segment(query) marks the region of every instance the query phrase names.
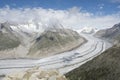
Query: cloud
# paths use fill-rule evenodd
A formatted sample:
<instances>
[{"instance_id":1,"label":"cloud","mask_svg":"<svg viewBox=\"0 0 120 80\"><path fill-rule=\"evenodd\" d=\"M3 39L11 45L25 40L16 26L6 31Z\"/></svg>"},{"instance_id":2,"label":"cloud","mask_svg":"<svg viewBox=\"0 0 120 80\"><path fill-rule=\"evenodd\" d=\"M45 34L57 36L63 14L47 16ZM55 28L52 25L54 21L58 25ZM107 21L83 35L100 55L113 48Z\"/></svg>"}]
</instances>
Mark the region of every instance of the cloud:
<instances>
[{"instance_id":1,"label":"cloud","mask_svg":"<svg viewBox=\"0 0 120 80\"><path fill-rule=\"evenodd\" d=\"M99 4L98 6L100 10L104 8L104 4Z\"/></svg>"},{"instance_id":2,"label":"cloud","mask_svg":"<svg viewBox=\"0 0 120 80\"><path fill-rule=\"evenodd\" d=\"M116 3L120 3L120 0L111 0L111 2Z\"/></svg>"},{"instance_id":3,"label":"cloud","mask_svg":"<svg viewBox=\"0 0 120 80\"><path fill-rule=\"evenodd\" d=\"M47 24L55 21L60 23L64 25L64 27L70 27L75 29L79 29L85 27L94 27L103 28L110 27L119 22L120 22L120 17L119 13L108 15L99 16L92 13L90 13L86 11L86 12L81 10L80 8L74 7L67 10L60 10L48 9L44 9L40 7L38 8L25 8L13 9L9 8L9 6L4 7L6 8L1 8L0 11L0 22L7 22L5 21L19 23L24 23L32 21L36 22L40 22L45 25L49 25Z\"/></svg>"},{"instance_id":4,"label":"cloud","mask_svg":"<svg viewBox=\"0 0 120 80\"><path fill-rule=\"evenodd\" d=\"M118 6L116 7L120 9L120 5Z\"/></svg>"}]
</instances>

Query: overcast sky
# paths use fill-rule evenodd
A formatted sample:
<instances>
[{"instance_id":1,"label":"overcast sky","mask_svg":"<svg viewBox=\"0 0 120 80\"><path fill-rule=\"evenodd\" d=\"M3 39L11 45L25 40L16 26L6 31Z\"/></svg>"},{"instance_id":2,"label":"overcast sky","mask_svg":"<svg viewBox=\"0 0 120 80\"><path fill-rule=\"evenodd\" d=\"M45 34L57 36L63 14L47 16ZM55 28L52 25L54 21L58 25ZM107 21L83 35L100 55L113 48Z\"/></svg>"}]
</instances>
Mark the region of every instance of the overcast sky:
<instances>
[{"instance_id":1,"label":"overcast sky","mask_svg":"<svg viewBox=\"0 0 120 80\"><path fill-rule=\"evenodd\" d=\"M0 22L6 22L4 21L15 22L20 23L33 21L37 22L41 22L45 24L52 22L58 22L62 24L66 27L72 27L76 29L79 29L83 27L91 27L104 28L113 26L115 24L120 22L120 0L0 0Z\"/></svg>"}]
</instances>

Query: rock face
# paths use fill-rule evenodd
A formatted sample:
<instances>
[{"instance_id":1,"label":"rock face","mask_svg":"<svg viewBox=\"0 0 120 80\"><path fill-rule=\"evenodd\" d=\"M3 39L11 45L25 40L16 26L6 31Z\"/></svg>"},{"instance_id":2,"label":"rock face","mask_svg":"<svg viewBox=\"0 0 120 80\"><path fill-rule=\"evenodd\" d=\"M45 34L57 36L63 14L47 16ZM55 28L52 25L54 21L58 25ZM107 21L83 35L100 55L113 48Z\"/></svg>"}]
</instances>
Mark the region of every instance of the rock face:
<instances>
[{"instance_id":1,"label":"rock face","mask_svg":"<svg viewBox=\"0 0 120 80\"><path fill-rule=\"evenodd\" d=\"M6 76L3 80L67 80L64 75L59 74L59 72L55 70L43 70L37 67L35 67L35 68L27 70L24 72L20 72L12 74Z\"/></svg>"},{"instance_id":2,"label":"rock face","mask_svg":"<svg viewBox=\"0 0 120 80\"><path fill-rule=\"evenodd\" d=\"M45 29L40 29L42 28L42 24L38 23L18 24L11 24L7 22L5 23L1 23L0 26L0 58L10 58L27 57L35 57L33 58L40 57L38 58L43 57L50 56L55 54L70 50L83 44L83 43L87 41L76 32L72 30L63 28L63 26L61 25L52 25Z\"/></svg>"},{"instance_id":3,"label":"rock face","mask_svg":"<svg viewBox=\"0 0 120 80\"><path fill-rule=\"evenodd\" d=\"M119 40L120 38L120 22L119 24L115 24L112 28L101 30L96 33L95 36L101 38L105 38L113 40Z\"/></svg>"}]
</instances>

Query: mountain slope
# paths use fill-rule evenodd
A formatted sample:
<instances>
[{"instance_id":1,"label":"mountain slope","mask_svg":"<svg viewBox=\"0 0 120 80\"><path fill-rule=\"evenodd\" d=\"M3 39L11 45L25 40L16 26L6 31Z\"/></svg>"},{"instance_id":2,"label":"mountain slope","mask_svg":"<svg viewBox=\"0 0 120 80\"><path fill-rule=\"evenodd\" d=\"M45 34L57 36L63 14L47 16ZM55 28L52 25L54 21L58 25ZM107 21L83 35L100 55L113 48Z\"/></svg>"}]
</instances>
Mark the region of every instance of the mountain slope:
<instances>
[{"instance_id":1,"label":"mountain slope","mask_svg":"<svg viewBox=\"0 0 120 80\"><path fill-rule=\"evenodd\" d=\"M11 32L11 28L7 27L9 25L6 23L2 24L0 24L0 50L11 49L12 49L19 46L20 42L16 36Z\"/></svg>"},{"instance_id":2,"label":"mountain slope","mask_svg":"<svg viewBox=\"0 0 120 80\"><path fill-rule=\"evenodd\" d=\"M81 45L85 42L86 42L86 40L80 36L77 32L67 29L54 29L50 30L47 30L40 35L36 40L35 42L30 49L30 52L27 54L33 57L34 56L48 56L52 54L52 55L55 54L70 50Z\"/></svg>"}]
</instances>

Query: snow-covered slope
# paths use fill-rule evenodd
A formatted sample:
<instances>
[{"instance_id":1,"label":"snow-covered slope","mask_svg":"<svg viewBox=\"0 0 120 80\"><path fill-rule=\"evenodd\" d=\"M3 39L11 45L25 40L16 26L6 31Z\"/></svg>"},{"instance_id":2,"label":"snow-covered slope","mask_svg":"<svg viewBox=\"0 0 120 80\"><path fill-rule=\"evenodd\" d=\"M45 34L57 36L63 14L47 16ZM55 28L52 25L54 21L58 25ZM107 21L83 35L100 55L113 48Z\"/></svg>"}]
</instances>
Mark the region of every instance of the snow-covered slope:
<instances>
[{"instance_id":1,"label":"snow-covered slope","mask_svg":"<svg viewBox=\"0 0 120 80\"><path fill-rule=\"evenodd\" d=\"M3 25L0 27L0 31L3 33L11 34L13 36L17 37L20 41L22 45L27 46L36 38L39 37L42 32L44 32L43 24L40 22L36 23L32 21L30 22L18 24L16 23L8 23L10 22L1 23L0 25Z\"/></svg>"},{"instance_id":2,"label":"snow-covered slope","mask_svg":"<svg viewBox=\"0 0 120 80\"><path fill-rule=\"evenodd\" d=\"M16 31L20 31L21 29L21 32L24 32L32 34L33 33L39 33L43 32L42 23L38 22L40 23L29 22L29 23L24 24L10 25L11 28Z\"/></svg>"}]
</instances>

